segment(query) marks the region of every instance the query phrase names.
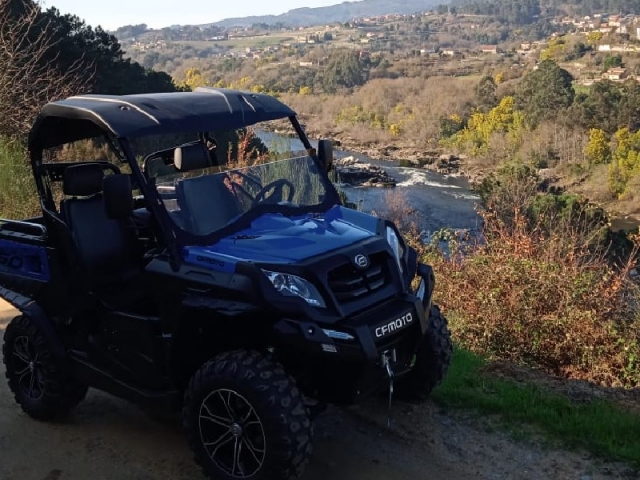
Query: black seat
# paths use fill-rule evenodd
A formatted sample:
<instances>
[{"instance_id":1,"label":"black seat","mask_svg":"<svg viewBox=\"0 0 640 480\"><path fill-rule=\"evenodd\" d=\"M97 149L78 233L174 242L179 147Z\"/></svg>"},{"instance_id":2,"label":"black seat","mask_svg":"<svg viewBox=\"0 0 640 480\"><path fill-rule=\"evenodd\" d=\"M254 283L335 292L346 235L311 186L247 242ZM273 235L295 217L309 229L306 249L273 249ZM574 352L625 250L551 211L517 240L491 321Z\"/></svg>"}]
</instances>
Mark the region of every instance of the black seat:
<instances>
[{"instance_id":1,"label":"black seat","mask_svg":"<svg viewBox=\"0 0 640 480\"><path fill-rule=\"evenodd\" d=\"M121 285L140 273L141 252L139 250L135 231L126 219L113 219L108 216L102 192L104 173L102 167L95 162L67 167L63 174L63 193L70 197L61 202L61 212L63 219L69 227L78 255L78 261L83 279L87 281L87 288L94 290L113 285Z\"/></svg>"},{"instance_id":2,"label":"black seat","mask_svg":"<svg viewBox=\"0 0 640 480\"><path fill-rule=\"evenodd\" d=\"M178 200L182 210L182 216L185 221L187 230L198 235L208 235L222 228L232 219L242 213L239 202L225 183L223 175L208 175L198 177L182 179L176 185Z\"/></svg>"},{"instance_id":3,"label":"black seat","mask_svg":"<svg viewBox=\"0 0 640 480\"><path fill-rule=\"evenodd\" d=\"M176 184L176 192L181 211L181 216L184 222L186 230L198 235L207 235L223 227L233 218L243 212L238 201L233 193L224 182L225 176L211 173L207 175L188 177L178 180ZM181 172L189 172L204 169L212 166L211 152L201 143L177 147L174 152L174 165Z\"/></svg>"}]
</instances>

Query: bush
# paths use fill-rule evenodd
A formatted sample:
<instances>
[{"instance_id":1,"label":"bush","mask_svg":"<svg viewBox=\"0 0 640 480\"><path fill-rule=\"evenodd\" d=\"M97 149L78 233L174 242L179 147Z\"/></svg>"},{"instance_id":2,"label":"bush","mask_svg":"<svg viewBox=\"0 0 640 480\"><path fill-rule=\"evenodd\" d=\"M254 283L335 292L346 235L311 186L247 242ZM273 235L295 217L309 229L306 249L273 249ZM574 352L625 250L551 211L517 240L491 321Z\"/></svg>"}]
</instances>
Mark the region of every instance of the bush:
<instances>
[{"instance_id":1,"label":"bush","mask_svg":"<svg viewBox=\"0 0 640 480\"><path fill-rule=\"evenodd\" d=\"M533 366L557 375L583 379L610 386L640 387L640 292L629 276L640 245L638 237L632 238L635 246L625 262L617 266L606 258L602 250L593 248L593 228L601 222L575 221L575 214L563 220L562 209L555 213L554 222L549 222L550 202L541 201L540 196L532 192L529 200L517 197L523 193L523 188L513 190L511 200L504 189L487 198L486 209L480 213L484 220L484 240L482 245L471 246L455 240L449 247L447 254L435 245L422 251L423 260L433 264L437 274L436 300L446 308L454 338L463 347L480 354ZM534 206L546 212L533 222ZM574 212L569 204L566 211Z\"/></svg>"}]
</instances>

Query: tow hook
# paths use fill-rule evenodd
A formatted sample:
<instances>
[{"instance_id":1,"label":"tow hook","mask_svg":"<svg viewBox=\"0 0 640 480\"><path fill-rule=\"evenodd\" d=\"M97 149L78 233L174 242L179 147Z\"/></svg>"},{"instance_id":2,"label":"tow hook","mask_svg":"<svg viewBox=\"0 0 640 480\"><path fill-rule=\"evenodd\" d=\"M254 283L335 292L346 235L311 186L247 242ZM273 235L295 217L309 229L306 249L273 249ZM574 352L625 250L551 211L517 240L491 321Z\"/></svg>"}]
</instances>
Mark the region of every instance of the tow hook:
<instances>
[{"instance_id":1,"label":"tow hook","mask_svg":"<svg viewBox=\"0 0 640 480\"><path fill-rule=\"evenodd\" d=\"M391 423L391 411L394 389L393 385L394 373L392 367L392 363L397 361L396 349L384 351L381 355L381 361L383 369L385 369L388 377L389 383L388 409L387 416L387 426L390 427Z\"/></svg>"}]
</instances>

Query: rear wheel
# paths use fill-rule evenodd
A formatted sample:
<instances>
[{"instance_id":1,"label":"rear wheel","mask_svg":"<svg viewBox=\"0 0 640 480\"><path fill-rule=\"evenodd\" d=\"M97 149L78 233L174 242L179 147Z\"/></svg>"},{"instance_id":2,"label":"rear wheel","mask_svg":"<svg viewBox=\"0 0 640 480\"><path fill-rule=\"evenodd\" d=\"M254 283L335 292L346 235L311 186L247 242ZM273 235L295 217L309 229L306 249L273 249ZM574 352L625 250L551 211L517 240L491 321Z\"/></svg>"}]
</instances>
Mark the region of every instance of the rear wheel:
<instances>
[{"instance_id":1,"label":"rear wheel","mask_svg":"<svg viewBox=\"0 0 640 480\"><path fill-rule=\"evenodd\" d=\"M236 351L222 354L200 368L193 377L185 394L183 419L188 438L196 460L208 477L214 479L286 479L300 477L311 455L312 424L301 395L293 380L279 364L256 352Z\"/></svg>"},{"instance_id":2,"label":"rear wheel","mask_svg":"<svg viewBox=\"0 0 640 480\"><path fill-rule=\"evenodd\" d=\"M433 306L430 312L428 329L417 350L414 364L410 373L400 379L397 385L398 395L409 400L425 400L433 389L443 380L451 363L452 351L452 342L447 320L442 314L437 306Z\"/></svg>"},{"instance_id":3,"label":"rear wheel","mask_svg":"<svg viewBox=\"0 0 640 480\"><path fill-rule=\"evenodd\" d=\"M20 316L13 319L7 328L4 336L3 357L8 383L16 401L27 414L36 419L48 420L65 414L83 400L87 392L87 387L79 383L73 378L65 361L54 355L45 337L34 322L27 316Z\"/></svg>"}]
</instances>

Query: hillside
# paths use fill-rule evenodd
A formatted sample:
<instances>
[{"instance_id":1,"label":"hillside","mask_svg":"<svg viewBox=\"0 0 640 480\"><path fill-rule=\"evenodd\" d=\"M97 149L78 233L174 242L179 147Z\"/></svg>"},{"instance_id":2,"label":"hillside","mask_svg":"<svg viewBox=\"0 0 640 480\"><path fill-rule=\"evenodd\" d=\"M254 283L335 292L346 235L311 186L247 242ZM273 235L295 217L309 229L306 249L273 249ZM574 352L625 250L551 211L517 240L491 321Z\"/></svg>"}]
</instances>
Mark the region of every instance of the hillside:
<instances>
[{"instance_id":1,"label":"hillside","mask_svg":"<svg viewBox=\"0 0 640 480\"><path fill-rule=\"evenodd\" d=\"M224 19L211 25L227 28L238 26L243 27L249 27L254 24L275 24L280 23L293 26L306 26L348 21L354 18L392 14L407 14L427 10L441 4L449 3L449 0L363 0L354 2L344 2L340 4L326 7L310 8L306 7L295 9L279 15L254 16Z\"/></svg>"}]
</instances>

